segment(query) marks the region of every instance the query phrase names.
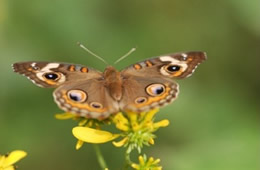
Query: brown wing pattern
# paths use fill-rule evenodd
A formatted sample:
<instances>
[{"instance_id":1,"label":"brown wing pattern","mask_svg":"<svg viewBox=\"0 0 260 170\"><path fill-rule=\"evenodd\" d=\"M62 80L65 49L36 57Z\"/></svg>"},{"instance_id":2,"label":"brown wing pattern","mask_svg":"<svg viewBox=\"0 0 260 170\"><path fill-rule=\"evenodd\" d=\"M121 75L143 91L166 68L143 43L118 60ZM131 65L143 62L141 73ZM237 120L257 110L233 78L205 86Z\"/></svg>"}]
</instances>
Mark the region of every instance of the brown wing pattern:
<instances>
[{"instance_id":1,"label":"brown wing pattern","mask_svg":"<svg viewBox=\"0 0 260 170\"><path fill-rule=\"evenodd\" d=\"M168 79L163 78L159 77L149 78L134 76L129 76L124 80L123 85L123 96L121 101L120 102L120 109L124 111L130 111L139 112L148 111L152 109L164 106L170 103L176 99L178 94L178 84Z\"/></svg>"},{"instance_id":2,"label":"brown wing pattern","mask_svg":"<svg viewBox=\"0 0 260 170\"><path fill-rule=\"evenodd\" d=\"M52 62L54 63L46 62L19 62L21 63L17 63L13 64L13 68L14 72L16 72L25 76L29 79L35 84L41 87L52 88L58 87L60 85L66 82L71 81L76 81L81 79L85 79L85 80L94 78L99 77L103 74L98 71L89 68L85 66L72 64L62 63L58 63Z\"/></svg>"},{"instance_id":3,"label":"brown wing pattern","mask_svg":"<svg viewBox=\"0 0 260 170\"><path fill-rule=\"evenodd\" d=\"M163 76L171 78L184 78L190 76L195 70L197 66L205 60L206 60L206 54L203 52L186 52L182 53L178 53L165 55L153 58L134 64L123 70L122 69L122 74L129 74L139 76L151 77L156 76Z\"/></svg>"},{"instance_id":4,"label":"brown wing pattern","mask_svg":"<svg viewBox=\"0 0 260 170\"><path fill-rule=\"evenodd\" d=\"M89 80L82 80L77 82L65 84L55 90L53 94L55 101L61 109L75 114L84 117L98 119L105 119L111 114L119 112L119 107L117 102L110 96L109 92L105 86L105 81L100 79L91 79Z\"/></svg>"}]
</instances>

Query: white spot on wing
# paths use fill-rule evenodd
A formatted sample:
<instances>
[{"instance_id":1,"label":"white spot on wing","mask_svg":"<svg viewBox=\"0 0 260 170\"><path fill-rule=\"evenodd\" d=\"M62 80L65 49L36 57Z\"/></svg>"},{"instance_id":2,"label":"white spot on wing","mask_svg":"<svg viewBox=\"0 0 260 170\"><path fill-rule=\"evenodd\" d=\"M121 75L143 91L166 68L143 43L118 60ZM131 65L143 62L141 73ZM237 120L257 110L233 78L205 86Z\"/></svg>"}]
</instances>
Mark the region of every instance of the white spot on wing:
<instances>
[{"instance_id":1,"label":"white spot on wing","mask_svg":"<svg viewBox=\"0 0 260 170\"><path fill-rule=\"evenodd\" d=\"M167 100L171 99L173 97L171 96L167 96L166 99Z\"/></svg>"},{"instance_id":2,"label":"white spot on wing","mask_svg":"<svg viewBox=\"0 0 260 170\"><path fill-rule=\"evenodd\" d=\"M155 102L151 104L152 107L156 107L158 104L159 103Z\"/></svg>"},{"instance_id":3,"label":"white spot on wing","mask_svg":"<svg viewBox=\"0 0 260 170\"><path fill-rule=\"evenodd\" d=\"M80 114L81 117L86 117L87 113L81 111Z\"/></svg>"},{"instance_id":4,"label":"white spot on wing","mask_svg":"<svg viewBox=\"0 0 260 170\"><path fill-rule=\"evenodd\" d=\"M36 67L36 63L34 61L31 65L32 67Z\"/></svg>"},{"instance_id":5,"label":"white spot on wing","mask_svg":"<svg viewBox=\"0 0 260 170\"><path fill-rule=\"evenodd\" d=\"M158 102L161 104L162 104L166 102L166 101L167 100L163 99Z\"/></svg>"},{"instance_id":6,"label":"white spot on wing","mask_svg":"<svg viewBox=\"0 0 260 170\"><path fill-rule=\"evenodd\" d=\"M181 54L184 60L186 60L188 56L186 53L183 53Z\"/></svg>"},{"instance_id":7,"label":"white spot on wing","mask_svg":"<svg viewBox=\"0 0 260 170\"><path fill-rule=\"evenodd\" d=\"M71 105L66 103L63 105L68 108L71 108Z\"/></svg>"},{"instance_id":8,"label":"white spot on wing","mask_svg":"<svg viewBox=\"0 0 260 170\"><path fill-rule=\"evenodd\" d=\"M50 63L48 64L40 70L43 71L47 71L45 72L50 71L52 71L49 69L58 68L60 64L58 63Z\"/></svg>"},{"instance_id":9,"label":"white spot on wing","mask_svg":"<svg viewBox=\"0 0 260 170\"><path fill-rule=\"evenodd\" d=\"M43 74L50 72L52 72L51 69L56 68L57 68L61 65L58 63L50 63L48 64L40 70L40 72L36 74L37 77L43 81L45 81L44 77L43 79ZM58 82L61 83L63 83L66 79L64 75L62 74L61 73L61 77Z\"/></svg>"},{"instance_id":10,"label":"white spot on wing","mask_svg":"<svg viewBox=\"0 0 260 170\"><path fill-rule=\"evenodd\" d=\"M77 112L79 112L79 108L73 107L72 106L71 110Z\"/></svg>"}]
</instances>

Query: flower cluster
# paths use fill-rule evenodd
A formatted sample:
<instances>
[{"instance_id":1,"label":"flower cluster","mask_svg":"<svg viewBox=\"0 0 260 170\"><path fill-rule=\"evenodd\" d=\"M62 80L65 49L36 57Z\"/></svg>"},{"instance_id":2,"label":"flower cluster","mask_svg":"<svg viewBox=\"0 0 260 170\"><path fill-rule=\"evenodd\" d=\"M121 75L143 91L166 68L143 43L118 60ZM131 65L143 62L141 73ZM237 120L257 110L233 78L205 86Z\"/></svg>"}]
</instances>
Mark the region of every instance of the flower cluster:
<instances>
[{"instance_id":1,"label":"flower cluster","mask_svg":"<svg viewBox=\"0 0 260 170\"><path fill-rule=\"evenodd\" d=\"M148 160L145 154L144 156L140 156L138 157L139 161L139 164L132 163L134 164L130 165L136 170L160 170L163 168L157 164L160 162L160 159L153 160L155 159L152 157L151 156Z\"/></svg>"},{"instance_id":2,"label":"flower cluster","mask_svg":"<svg viewBox=\"0 0 260 170\"><path fill-rule=\"evenodd\" d=\"M162 168L157 164L161 161L159 159L155 160L151 157L148 160L146 156L139 156L139 164L133 163L130 159L130 154L133 150L137 150L140 155L144 146L149 146L154 144L154 140L156 136L154 133L156 131L161 127L165 127L169 125L169 121L166 119L158 122L154 122L154 118L156 114L159 110L156 109L146 112L139 113L131 112L122 113L120 112L112 116L108 119L102 121L98 120L84 118L70 113L57 114L55 118L63 120L68 119L72 119L78 121L78 126L74 127L72 130L73 135L79 140L76 145L76 149L80 149L84 143L100 144L112 141L113 145L116 147L126 147L126 164L137 170L159 170ZM116 133L112 133L108 131L101 130L101 125L110 125L114 123L115 127L121 132Z\"/></svg>"},{"instance_id":3,"label":"flower cluster","mask_svg":"<svg viewBox=\"0 0 260 170\"><path fill-rule=\"evenodd\" d=\"M168 126L169 122L168 120L162 120L158 122L154 123L153 119L155 114L159 111L157 109L147 112L143 112L138 114L133 112L127 112L125 116L121 113L117 114L113 119L113 121L118 129L122 131L120 135L123 139L117 142L113 142L113 143L116 147L120 147L122 146L127 147L127 153L130 153L132 150L137 149L140 154L142 149L144 145L148 146L154 144L154 139L156 136L152 133L154 132L159 128Z\"/></svg>"}]
</instances>

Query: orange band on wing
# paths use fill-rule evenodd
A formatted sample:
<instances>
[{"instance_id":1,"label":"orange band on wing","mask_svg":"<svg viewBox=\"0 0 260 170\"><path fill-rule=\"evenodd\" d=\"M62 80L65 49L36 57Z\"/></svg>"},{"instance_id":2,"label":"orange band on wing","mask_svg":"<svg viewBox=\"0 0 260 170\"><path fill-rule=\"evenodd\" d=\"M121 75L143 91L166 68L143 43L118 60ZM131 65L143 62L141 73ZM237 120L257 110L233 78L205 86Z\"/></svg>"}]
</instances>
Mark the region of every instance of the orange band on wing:
<instances>
[{"instance_id":1,"label":"orange band on wing","mask_svg":"<svg viewBox=\"0 0 260 170\"><path fill-rule=\"evenodd\" d=\"M180 71L178 71L172 74L172 76L176 77L177 76L181 75L183 72L181 69Z\"/></svg>"},{"instance_id":2,"label":"orange band on wing","mask_svg":"<svg viewBox=\"0 0 260 170\"><path fill-rule=\"evenodd\" d=\"M49 80L45 80L44 82L50 85L57 85L58 83L54 81Z\"/></svg>"}]
</instances>

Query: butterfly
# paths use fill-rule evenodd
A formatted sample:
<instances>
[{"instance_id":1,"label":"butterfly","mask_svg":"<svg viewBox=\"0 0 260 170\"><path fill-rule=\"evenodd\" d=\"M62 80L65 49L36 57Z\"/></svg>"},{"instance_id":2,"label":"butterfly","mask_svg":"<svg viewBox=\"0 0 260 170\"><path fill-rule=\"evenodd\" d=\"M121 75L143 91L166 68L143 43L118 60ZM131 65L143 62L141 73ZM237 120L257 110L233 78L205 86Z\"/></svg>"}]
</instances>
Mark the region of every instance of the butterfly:
<instances>
[{"instance_id":1,"label":"butterfly","mask_svg":"<svg viewBox=\"0 0 260 170\"><path fill-rule=\"evenodd\" d=\"M206 54L203 52L188 52L184 53L179 53L164 55L139 62L128 67L119 72L113 66L107 66L103 72L94 69L86 66L75 64L52 62L19 62L13 64L13 71L25 76L38 86L45 88L56 88L53 94L54 99L58 106L63 110L77 115L83 117L102 120L108 118L111 114L115 114L121 111L126 112L144 112L167 105L177 98L179 90L178 85L174 80L189 77L194 71L199 64L206 60Z\"/></svg>"}]
</instances>

